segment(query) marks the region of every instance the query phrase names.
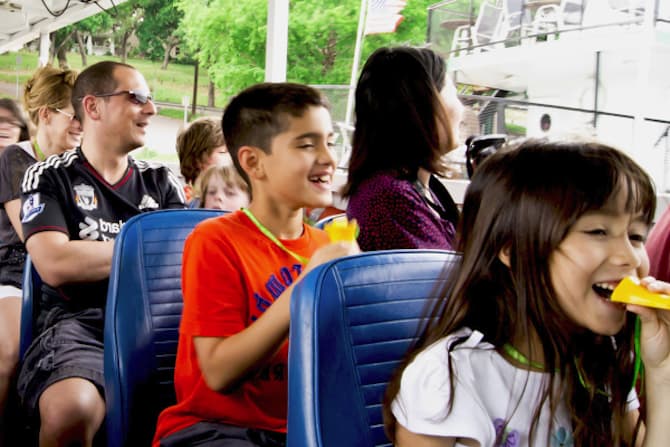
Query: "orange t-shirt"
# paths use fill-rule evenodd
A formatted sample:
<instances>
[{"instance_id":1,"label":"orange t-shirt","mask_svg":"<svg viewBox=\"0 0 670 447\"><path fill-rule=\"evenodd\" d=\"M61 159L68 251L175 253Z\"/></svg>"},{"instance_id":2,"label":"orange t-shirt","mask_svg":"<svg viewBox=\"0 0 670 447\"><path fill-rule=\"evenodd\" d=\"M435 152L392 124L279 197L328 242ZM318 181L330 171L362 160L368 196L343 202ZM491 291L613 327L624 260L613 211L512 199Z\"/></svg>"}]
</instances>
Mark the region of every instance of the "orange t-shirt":
<instances>
[{"instance_id":1,"label":"orange t-shirt","mask_svg":"<svg viewBox=\"0 0 670 447\"><path fill-rule=\"evenodd\" d=\"M177 403L163 411L159 417L153 444L157 447L159 439L202 421L214 421L237 426L285 432L287 412L287 367L288 341L250 378L241 383L239 387L225 394L211 390L204 381L192 340L193 336L226 337L238 333L253 323L300 274L304 266L262 234L243 212L238 212L207 220L198 225L187 239L183 253L182 284L184 302L174 377ZM328 243L326 232L305 225L301 237L294 240L281 240L285 247L297 254L309 258L317 248Z\"/></svg>"}]
</instances>

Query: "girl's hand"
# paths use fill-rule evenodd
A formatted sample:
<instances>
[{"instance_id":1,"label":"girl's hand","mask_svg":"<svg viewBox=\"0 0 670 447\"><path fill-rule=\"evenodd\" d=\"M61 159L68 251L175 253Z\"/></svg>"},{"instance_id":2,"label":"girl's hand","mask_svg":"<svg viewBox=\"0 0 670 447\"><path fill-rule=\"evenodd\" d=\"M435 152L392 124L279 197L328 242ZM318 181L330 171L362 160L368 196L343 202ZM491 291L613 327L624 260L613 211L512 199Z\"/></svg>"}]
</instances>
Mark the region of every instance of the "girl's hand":
<instances>
[{"instance_id":1,"label":"girl's hand","mask_svg":"<svg viewBox=\"0 0 670 447\"><path fill-rule=\"evenodd\" d=\"M641 353L647 374L651 374L670 385L670 310L657 309L628 304L626 309L639 315L641 320ZM670 295L670 284L651 277L647 277L641 280L641 284L652 292L661 293Z\"/></svg>"}]
</instances>

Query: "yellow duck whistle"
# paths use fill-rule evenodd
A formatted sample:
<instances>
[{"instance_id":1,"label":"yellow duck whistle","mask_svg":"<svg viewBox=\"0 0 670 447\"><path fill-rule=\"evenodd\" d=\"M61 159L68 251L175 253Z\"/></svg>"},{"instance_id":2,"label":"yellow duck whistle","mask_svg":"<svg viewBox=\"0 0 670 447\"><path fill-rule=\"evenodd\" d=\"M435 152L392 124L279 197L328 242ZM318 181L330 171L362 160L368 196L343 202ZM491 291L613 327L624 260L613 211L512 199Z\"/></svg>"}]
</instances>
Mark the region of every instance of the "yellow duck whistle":
<instances>
[{"instance_id":1,"label":"yellow duck whistle","mask_svg":"<svg viewBox=\"0 0 670 447\"><path fill-rule=\"evenodd\" d=\"M346 216L344 216L335 218L324 226L324 229L327 233L331 242L348 241L355 241L359 231L358 225L355 219L349 221Z\"/></svg>"},{"instance_id":2,"label":"yellow duck whistle","mask_svg":"<svg viewBox=\"0 0 670 447\"><path fill-rule=\"evenodd\" d=\"M617 302L655 308L670 310L670 296L665 294L655 293L650 291L639 284L639 280L632 277L625 277L615 288L611 296L612 301Z\"/></svg>"}]
</instances>

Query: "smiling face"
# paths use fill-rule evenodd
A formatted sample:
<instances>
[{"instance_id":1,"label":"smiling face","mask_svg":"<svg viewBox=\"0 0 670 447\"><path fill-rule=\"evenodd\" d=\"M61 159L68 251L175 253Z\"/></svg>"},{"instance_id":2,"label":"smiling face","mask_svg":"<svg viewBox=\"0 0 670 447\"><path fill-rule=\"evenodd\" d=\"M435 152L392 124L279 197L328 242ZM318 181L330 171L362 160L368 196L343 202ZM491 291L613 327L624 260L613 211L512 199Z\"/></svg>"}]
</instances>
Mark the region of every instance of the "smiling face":
<instances>
[{"instance_id":1,"label":"smiling face","mask_svg":"<svg viewBox=\"0 0 670 447\"><path fill-rule=\"evenodd\" d=\"M326 108L318 106L310 106L300 117L288 116L288 128L272 139L270 153L265 153L259 150L260 161L264 174L261 180L262 185L252 184L252 190L255 198L258 191L278 203L284 204L293 209L308 207L322 207L332 204L332 180L336 163L333 150L335 138L330 114Z\"/></svg>"},{"instance_id":2,"label":"smiling face","mask_svg":"<svg viewBox=\"0 0 670 447\"><path fill-rule=\"evenodd\" d=\"M623 305L611 302L609 298L612 290L624 276L645 276L648 271L648 260L644 245L648 227L642 215L632 215L625 211L626 194L620 191L610 204L599 210L587 212L580 217L571 228L566 236L550 257L549 264L551 279L560 307L574 323L595 333L603 335L613 335L620 331L625 321L625 309Z\"/></svg>"},{"instance_id":3,"label":"smiling face","mask_svg":"<svg viewBox=\"0 0 670 447\"><path fill-rule=\"evenodd\" d=\"M50 152L57 153L61 153L65 151L76 147L81 143L82 133L81 124L74 116L74 107L70 106L58 109L47 109L48 117L38 126L44 126L47 133L48 133L51 144Z\"/></svg>"},{"instance_id":4,"label":"smiling face","mask_svg":"<svg viewBox=\"0 0 670 447\"><path fill-rule=\"evenodd\" d=\"M104 114L102 120L105 124L105 132L110 138L118 140L119 149L124 152L129 152L139 147L144 146L146 137L146 129L152 116L156 114L156 108L152 100L142 103L129 93L97 98ZM145 79L138 71L127 67L119 66L114 69L114 76L117 85L113 92L103 92L107 94L127 91L131 91L149 94L149 89Z\"/></svg>"},{"instance_id":5,"label":"smiling face","mask_svg":"<svg viewBox=\"0 0 670 447\"><path fill-rule=\"evenodd\" d=\"M0 107L0 150L7 146L18 142L21 134L21 128L19 120L8 110Z\"/></svg>"}]
</instances>

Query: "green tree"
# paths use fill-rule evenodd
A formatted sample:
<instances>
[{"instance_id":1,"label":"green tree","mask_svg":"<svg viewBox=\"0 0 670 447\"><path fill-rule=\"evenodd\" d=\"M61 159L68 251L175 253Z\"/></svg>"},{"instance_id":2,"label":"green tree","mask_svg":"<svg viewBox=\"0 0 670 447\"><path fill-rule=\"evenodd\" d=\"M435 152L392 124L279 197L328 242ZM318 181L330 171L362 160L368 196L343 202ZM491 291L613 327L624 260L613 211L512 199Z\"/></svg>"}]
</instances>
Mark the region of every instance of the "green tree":
<instances>
[{"instance_id":1,"label":"green tree","mask_svg":"<svg viewBox=\"0 0 670 447\"><path fill-rule=\"evenodd\" d=\"M74 36L82 62L82 66L86 67L88 64L86 50L84 43L84 39L87 37L102 34L111 34L114 21L113 17L109 14L105 13L99 13L74 24Z\"/></svg>"},{"instance_id":2,"label":"green tree","mask_svg":"<svg viewBox=\"0 0 670 447\"><path fill-rule=\"evenodd\" d=\"M137 0L138 6L144 10L144 18L137 30L137 34L140 42L140 51L153 60L164 60L161 69L165 70L168 66L172 52L180 42L179 24L183 16L183 12L175 7L174 0Z\"/></svg>"},{"instance_id":3,"label":"green tree","mask_svg":"<svg viewBox=\"0 0 670 447\"><path fill-rule=\"evenodd\" d=\"M264 76L267 12L267 0L176 0L178 8L185 14L180 25L190 49L224 95L228 96L251 84L262 81ZM292 0L290 4L287 80L313 84L348 84L353 59L360 4L360 0ZM395 33L367 36L364 43L363 60L376 48L383 45L405 44L423 44L426 40L427 8L434 0L411 0L403 12L405 19Z\"/></svg>"},{"instance_id":4,"label":"green tree","mask_svg":"<svg viewBox=\"0 0 670 447\"><path fill-rule=\"evenodd\" d=\"M126 62L128 57L130 38L135 32L140 23L142 23L144 16L144 11L135 0L131 0L123 3L116 7L117 15L113 27L114 33L114 37L117 43L117 50L122 62Z\"/></svg>"}]
</instances>

